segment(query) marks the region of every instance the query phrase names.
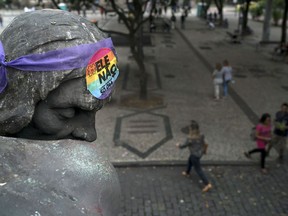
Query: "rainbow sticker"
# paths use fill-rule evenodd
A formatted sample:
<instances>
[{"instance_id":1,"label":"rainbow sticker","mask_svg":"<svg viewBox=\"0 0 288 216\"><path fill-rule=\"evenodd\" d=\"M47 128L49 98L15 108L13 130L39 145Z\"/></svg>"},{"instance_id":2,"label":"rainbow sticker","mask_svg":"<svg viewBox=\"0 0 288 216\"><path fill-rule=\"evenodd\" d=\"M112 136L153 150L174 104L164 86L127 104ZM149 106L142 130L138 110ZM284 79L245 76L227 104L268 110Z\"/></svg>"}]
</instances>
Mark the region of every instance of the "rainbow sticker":
<instances>
[{"instance_id":1,"label":"rainbow sticker","mask_svg":"<svg viewBox=\"0 0 288 216\"><path fill-rule=\"evenodd\" d=\"M87 88L91 93L94 96L99 99L104 99L108 97L111 93L113 89L114 84L119 74L119 70L117 66L117 61L116 57L111 49L107 48L102 48L96 52L90 60L86 69L86 80Z\"/></svg>"}]
</instances>

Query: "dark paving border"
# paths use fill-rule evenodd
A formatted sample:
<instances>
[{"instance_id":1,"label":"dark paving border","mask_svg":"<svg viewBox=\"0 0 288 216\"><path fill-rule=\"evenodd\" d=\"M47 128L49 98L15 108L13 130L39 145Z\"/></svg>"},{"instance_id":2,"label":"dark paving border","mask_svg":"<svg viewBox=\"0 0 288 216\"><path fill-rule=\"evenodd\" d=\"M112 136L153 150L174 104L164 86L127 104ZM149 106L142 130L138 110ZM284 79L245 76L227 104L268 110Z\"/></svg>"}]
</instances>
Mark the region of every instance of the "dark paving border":
<instances>
[{"instance_id":1,"label":"dark paving border","mask_svg":"<svg viewBox=\"0 0 288 216\"><path fill-rule=\"evenodd\" d=\"M258 120L259 122L259 118L258 116L243 99L230 85L229 90L229 94L234 101L248 118L251 122L253 124L257 124ZM208 70L208 71L212 71L213 69L213 67L203 56L191 43L183 33L177 27L176 30L189 47L196 55L205 66Z\"/></svg>"},{"instance_id":2,"label":"dark paving border","mask_svg":"<svg viewBox=\"0 0 288 216\"><path fill-rule=\"evenodd\" d=\"M187 164L187 160L171 160L167 161L142 161L116 162L112 162L113 166L118 168L119 167L141 167L160 166L186 166ZM201 161L202 166L255 166L259 165L259 161ZM278 160L273 160L271 161L266 161L266 164L276 164Z\"/></svg>"}]
</instances>

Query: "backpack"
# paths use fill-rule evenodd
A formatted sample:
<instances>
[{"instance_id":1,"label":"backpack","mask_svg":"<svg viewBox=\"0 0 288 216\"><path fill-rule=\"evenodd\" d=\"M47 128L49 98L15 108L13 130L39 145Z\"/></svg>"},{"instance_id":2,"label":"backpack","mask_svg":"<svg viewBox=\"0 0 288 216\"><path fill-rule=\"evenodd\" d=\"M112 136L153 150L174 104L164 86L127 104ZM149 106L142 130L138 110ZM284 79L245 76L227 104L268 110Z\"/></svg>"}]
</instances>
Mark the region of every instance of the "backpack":
<instances>
[{"instance_id":1,"label":"backpack","mask_svg":"<svg viewBox=\"0 0 288 216\"><path fill-rule=\"evenodd\" d=\"M252 141L256 141L256 126L252 127L252 128L250 132L250 137Z\"/></svg>"}]
</instances>

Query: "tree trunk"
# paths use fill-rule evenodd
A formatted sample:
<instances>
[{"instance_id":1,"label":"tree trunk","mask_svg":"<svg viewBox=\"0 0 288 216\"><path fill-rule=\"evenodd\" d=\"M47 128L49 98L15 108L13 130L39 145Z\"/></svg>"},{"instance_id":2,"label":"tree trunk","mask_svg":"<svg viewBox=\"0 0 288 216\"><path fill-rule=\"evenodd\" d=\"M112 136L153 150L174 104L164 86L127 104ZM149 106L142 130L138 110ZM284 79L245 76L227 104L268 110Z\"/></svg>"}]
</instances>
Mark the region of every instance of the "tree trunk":
<instances>
[{"instance_id":1,"label":"tree trunk","mask_svg":"<svg viewBox=\"0 0 288 216\"><path fill-rule=\"evenodd\" d=\"M249 8L251 0L246 0L246 2L243 12L242 28L241 32L242 34L243 35L247 34L248 26L248 16Z\"/></svg>"},{"instance_id":2,"label":"tree trunk","mask_svg":"<svg viewBox=\"0 0 288 216\"><path fill-rule=\"evenodd\" d=\"M270 37L270 23L272 11L272 0L268 0L266 1L265 10L265 14L263 27L262 36L262 41L268 41Z\"/></svg>"},{"instance_id":3,"label":"tree trunk","mask_svg":"<svg viewBox=\"0 0 288 216\"><path fill-rule=\"evenodd\" d=\"M287 29L287 21L288 5L288 0L285 0L285 6L283 15L282 24L281 30L282 28L281 37L281 43L285 43L286 45Z\"/></svg>"},{"instance_id":4,"label":"tree trunk","mask_svg":"<svg viewBox=\"0 0 288 216\"><path fill-rule=\"evenodd\" d=\"M140 91L139 98L144 100L147 99L147 75L146 71L143 56L144 58L143 49L143 33L142 26L145 20L143 20L144 7L143 6L144 1L140 0L133 0L133 9L129 12L133 13L133 18L126 16L124 11L119 9L115 2L117 0L109 0L109 3L110 1L112 7L121 18L127 28L129 32L129 36L128 37L129 39L131 52L134 58L139 69L140 74L139 81L140 87ZM157 1L154 1L151 3L155 2Z\"/></svg>"},{"instance_id":5,"label":"tree trunk","mask_svg":"<svg viewBox=\"0 0 288 216\"><path fill-rule=\"evenodd\" d=\"M147 88L147 81L148 77L146 71L146 69L143 58L144 57L143 52L142 40L140 43L140 41L142 38L136 37L132 35L131 37L130 35L130 41L134 41L134 42L130 44L134 44L135 45L130 45L131 52L134 58L139 69L139 85L140 89L139 94L139 99L144 100L146 100L148 95Z\"/></svg>"},{"instance_id":6,"label":"tree trunk","mask_svg":"<svg viewBox=\"0 0 288 216\"><path fill-rule=\"evenodd\" d=\"M60 7L59 7L57 2L54 0L52 0L53 5L58 9L60 9Z\"/></svg>"},{"instance_id":7,"label":"tree trunk","mask_svg":"<svg viewBox=\"0 0 288 216\"><path fill-rule=\"evenodd\" d=\"M222 26L223 18L223 0L214 0L218 11L219 17L219 25Z\"/></svg>"},{"instance_id":8,"label":"tree trunk","mask_svg":"<svg viewBox=\"0 0 288 216\"><path fill-rule=\"evenodd\" d=\"M145 65L141 59L138 64L138 65L140 69L140 78L139 82L140 86L140 91L139 98L142 100L147 100L148 94L147 88L147 84L148 74L147 76Z\"/></svg>"},{"instance_id":9,"label":"tree trunk","mask_svg":"<svg viewBox=\"0 0 288 216\"><path fill-rule=\"evenodd\" d=\"M148 79L144 62L143 42L143 26L141 26L138 32L139 36L138 38L139 38L137 45L138 45L137 51L140 58L139 60L141 61L138 65L141 73L140 76L140 99L145 100L147 99L147 79Z\"/></svg>"},{"instance_id":10,"label":"tree trunk","mask_svg":"<svg viewBox=\"0 0 288 216\"><path fill-rule=\"evenodd\" d=\"M200 14L201 19L202 18L205 18L206 20L207 16L207 12L211 4L211 1L213 0L208 0L206 1L202 0L202 5L203 7L202 14Z\"/></svg>"}]
</instances>

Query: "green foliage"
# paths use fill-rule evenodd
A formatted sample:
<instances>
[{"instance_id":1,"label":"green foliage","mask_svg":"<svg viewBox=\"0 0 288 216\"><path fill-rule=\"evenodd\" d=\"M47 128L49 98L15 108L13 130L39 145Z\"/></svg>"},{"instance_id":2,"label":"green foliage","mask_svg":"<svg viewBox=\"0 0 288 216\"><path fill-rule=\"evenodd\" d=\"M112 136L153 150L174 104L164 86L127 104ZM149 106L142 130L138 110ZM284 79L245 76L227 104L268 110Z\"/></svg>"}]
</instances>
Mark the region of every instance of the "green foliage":
<instances>
[{"instance_id":1,"label":"green foliage","mask_svg":"<svg viewBox=\"0 0 288 216\"><path fill-rule=\"evenodd\" d=\"M251 2L249 10L251 14L253 19L257 19L258 17L262 16L264 12L263 13L264 8L264 4L266 4L262 1L258 2Z\"/></svg>"},{"instance_id":2,"label":"green foliage","mask_svg":"<svg viewBox=\"0 0 288 216\"><path fill-rule=\"evenodd\" d=\"M3 8L5 5L5 0L0 0L0 8Z\"/></svg>"},{"instance_id":3,"label":"green foliage","mask_svg":"<svg viewBox=\"0 0 288 216\"><path fill-rule=\"evenodd\" d=\"M274 25L275 25L277 26L279 21L283 16L283 10L279 8L273 8L272 14L273 22L274 20Z\"/></svg>"},{"instance_id":4,"label":"green foliage","mask_svg":"<svg viewBox=\"0 0 288 216\"><path fill-rule=\"evenodd\" d=\"M274 9L278 8L276 9L280 8L278 9L283 9L285 5L285 4L284 0L273 0L272 3L273 10Z\"/></svg>"},{"instance_id":5,"label":"green foliage","mask_svg":"<svg viewBox=\"0 0 288 216\"><path fill-rule=\"evenodd\" d=\"M272 16L274 24L277 26L279 21L283 16L283 12L284 12L283 10L285 6L285 4L284 0L273 0L272 5Z\"/></svg>"}]
</instances>

